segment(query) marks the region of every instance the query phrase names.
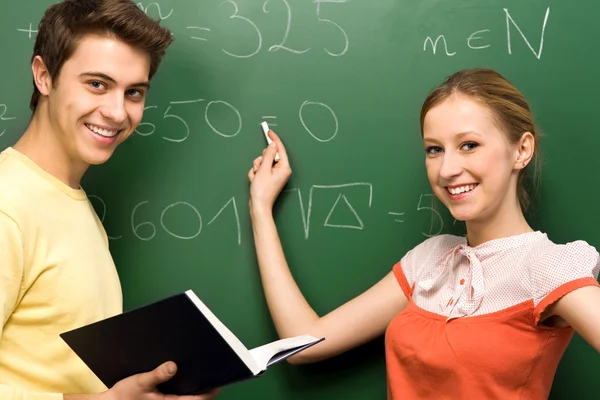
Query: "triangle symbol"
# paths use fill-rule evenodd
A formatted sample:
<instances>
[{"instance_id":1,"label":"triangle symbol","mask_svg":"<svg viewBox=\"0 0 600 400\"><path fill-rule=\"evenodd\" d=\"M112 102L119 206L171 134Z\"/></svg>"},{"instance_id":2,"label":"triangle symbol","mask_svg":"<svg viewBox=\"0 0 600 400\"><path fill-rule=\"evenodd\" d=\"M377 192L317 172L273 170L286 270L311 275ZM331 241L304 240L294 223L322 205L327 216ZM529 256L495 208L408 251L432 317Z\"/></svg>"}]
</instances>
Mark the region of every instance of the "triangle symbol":
<instances>
[{"instance_id":1,"label":"triangle symbol","mask_svg":"<svg viewBox=\"0 0 600 400\"><path fill-rule=\"evenodd\" d=\"M339 228L356 229L362 230L364 228L364 224L346 197L346 196L340 193L329 213L326 219L324 226L329 227ZM348 211L344 212L342 211L337 212L337 220L345 221L345 223L334 224L330 222L330 219L334 213L337 208L344 208ZM343 203L339 201L343 199ZM343 214L343 218L341 217Z\"/></svg>"}]
</instances>

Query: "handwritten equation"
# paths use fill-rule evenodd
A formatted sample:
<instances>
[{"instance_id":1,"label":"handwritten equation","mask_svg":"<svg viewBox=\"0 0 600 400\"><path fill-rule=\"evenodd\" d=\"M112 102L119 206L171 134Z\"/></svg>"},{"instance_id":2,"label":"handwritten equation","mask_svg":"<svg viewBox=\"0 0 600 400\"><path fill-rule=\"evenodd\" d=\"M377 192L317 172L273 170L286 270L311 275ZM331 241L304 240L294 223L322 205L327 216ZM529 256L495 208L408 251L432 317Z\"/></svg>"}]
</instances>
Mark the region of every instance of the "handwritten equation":
<instances>
[{"instance_id":1,"label":"handwritten equation","mask_svg":"<svg viewBox=\"0 0 600 400\"><path fill-rule=\"evenodd\" d=\"M225 9L224 20L217 23L227 31L237 27L243 29L245 25L254 38L247 51L241 53L233 51L224 47L220 49L224 54L236 58L249 58L256 55L265 47L269 53L281 51L296 54L304 54L312 50L312 47L298 48L292 48L288 43L290 36L295 34L293 20L294 11L287 0L266 0L262 5L256 4L262 9L262 13L267 15L271 14L271 9L279 5L284 8L285 27L279 40L274 40L272 44L265 46L266 41L261 29L257 23L245 15L235 0L226 0L219 3L217 7ZM334 57L340 57L347 53L349 48L349 38L345 29L335 21L322 15L322 5L326 3L339 5L349 0L314 0L310 6L314 8L314 19L315 23L327 25L339 36L339 45L334 49L322 48L325 53ZM138 1L137 6L148 15L162 20L166 20L172 17L176 10L161 7L159 2L144 3ZM201 42L208 42L211 38L212 28L205 26L187 25L185 29L189 39ZM17 28L18 32L24 32L31 39L38 30L33 28L33 23L29 23L29 28ZM226 24L229 19L231 25Z\"/></svg>"},{"instance_id":2,"label":"handwritten equation","mask_svg":"<svg viewBox=\"0 0 600 400\"><path fill-rule=\"evenodd\" d=\"M204 121L213 132L222 137L229 138L235 137L242 131L243 121L240 111L230 103L223 100L194 99L192 100L170 101L159 119L164 120L170 119L178 124L178 128L171 127L168 132L175 132L167 136L160 136L166 141L179 143L185 141L190 136L191 130L190 124L186 118L182 117L183 112L190 112L197 108L203 111ZM338 119L333 109L328 105L321 102L305 100L299 107L298 112L299 120L304 129L316 140L320 142L329 142L337 136L339 128ZM312 126L307 122L304 114L309 107L320 108L332 117L333 131L329 131ZM163 111L156 105L147 105L144 110L144 121L139 124L135 132L141 136L149 136L154 134L156 130L156 119L154 110ZM224 116L230 126L233 122L234 128L227 131L219 126L212 113L217 109L221 108L219 115ZM262 116L273 128L278 125L274 121L277 116L269 115Z\"/></svg>"},{"instance_id":3,"label":"handwritten equation","mask_svg":"<svg viewBox=\"0 0 600 400\"><path fill-rule=\"evenodd\" d=\"M550 12L550 7L547 7L542 24L540 41L536 51L534 47L527 38L519 26L512 17L507 8L502 8L505 14L506 22L507 50L509 55L512 53L511 25L519 34L527 46L537 59L541 59L543 48L545 31ZM469 35L466 40L467 47L472 50L481 50L489 48L491 45L485 42L486 35L491 32L488 28L482 30L478 30ZM433 40L431 36L427 36L423 44L423 51L427 51L429 47L435 56L437 49L439 43L443 43L444 51L446 56L454 56L458 52L449 50L448 43L444 34L440 34Z\"/></svg>"},{"instance_id":4,"label":"handwritten equation","mask_svg":"<svg viewBox=\"0 0 600 400\"><path fill-rule=\"evenodd\" d=\"M220 50L224 53L232 57L239 58L249 58L259 53L264 46L263 34L257 24L247 17L241 14L237 3L232 0L224 0L219 6L229 5L231 9L231 14L228 18L242 24L246 24L254 32L256 39L256 43L255 47L242 54L233 52L223 48ZM344 3L348 0L316 0L316 20L320 23L329 24L339 32L341 50L334 51L324 48L324 51L331 56L338 57L344 55L348 51L349 45L348 33L337 23L321 16L321 4L326 3ZM296 54L305 54L312 48L294 49L287 44L292 29L293 14L292 9L287 0L277 0L284 5L287 17L285 27L281 41L268 47L268 52L275 52L281 50ZM207 42L208 40L207 35L199 36L195 35L206 34L212 31L209 27L187 26L186 30L197 31L199 32L189 37L192 39ZM266 0L262 6L262 11L266 14L270 13L269 3L276 1Z\"/></svg>"},{"instance_id":5,"label":"handwritten equation","mask_svg":"<svg viewBox=\"0 0 600 400\"><path fill-rule=\"evenodd\" d=\"M305 239L309 239L312 225L316 223L325 228L363 230L368 227L364 214L373 206L373 184L366 182L353 182L349 183L330 185L312 185L308 191L308 201L303 198L302 190L298 188L289 189L284 192L297 194L299 210L302 223L302 229ZM205 229L205 220L197 207L186 201L177 201L167 205L150 221L140 217L141 210L151 206L150 200L143 200L133 206L129 220L132 235L141 241L151 241L157 233L157 229L161 229L167 234L177 239L188 240L197 238ZM433 206L433 194L421 194L415 208L416 212L428 212L431 219L429 229L420 233L424 236L431 237L440 234L444 227L444 221L441 215ZM212 217L206 224L206 228L216 222L223 213L228 212L234 217L234 223L228 220L235 232L237 246L242 244L242 233L238 203L235 196L228 199L218 211L208 214ZM104 223L107 213L106 202L97 195L91 194L87 196L95 207L100 219ZM386 211L391 224L405 223L405 212L396 211ZM326 208L327 212L325 218L315 221L314 209L317 204ZM317 194L321 192L334 192L337 196L333 202L326 200L324 196L319 200ZM355 191L351 197L347 191L351 188L359 188L363 194L357 202ZM169 218L169 214L176 208L180 209L178 218ZM184 225L189 232L177 232L175 226L180 228ZM114 240L122 239L123 235L113 236L109 234L109 239ZM349 197L356 198L351 202Z\"/></svg>"},{"instance_id":6,"label":"handwritten equation","mask_svg":"<svg viewBox=\"0 0 600 400\"><path fill-rule=\"evenodd\" d=\"M278 8L279 14L284 15L285 25L280 39L270 41L265 39L263 31L255 19L249 17L243 11L235 0L224 0L215 6L224 9L223 20L218 22L219 27L227 31L237 28L248 31L244 36L244 46L249 47L243 51L221 47L221 53L234 58L243 59L255 56L265 49L269 53L284 52L300 55L315 49L309 46L299 47L293 47L289 44L290 36L302 37L301 30L293 25L295 10L287 0L267 0L260 4L244 4L244 7L261 7L262 13L266 15L271 15L273 9ZM324 53L334 57L339 57L348 53L350 44L349 36L346 29L333 19L323 17L322 12L323 4L328 4L333 8L349 2L348 0L314 0L311 5L314 9L314 23L328 25L339 42L336 49L323 48ZM534 45L527 37L516 20L510 13L508 8L499 9L499 16L503 11L506 28L507 53L511 56L513 36L511 32L516 31L532 53L537 59L541 58L543 49L545 32L550 13L550 7L546 7L541 23L541 36L538 44ZM449 44L445 34L437 32L425 37L422 42L422 51L435 55L440 53L450 57L457 55L456 44ZM214 29L208 26L188 25L184 27L187 39L201 43L217 40L212 33ZM168 9L161 7L160 2L137 2L138 7L151 17L166 20L170 19L176 12L173 8ZM491 47L490 43L485 40L491 33L491 29L477 29L466 38L466 47L471 50L483 50ZM28 28L17 28L18 32L26 33L30 40L37 32L31 21ZM176 27L170 27L175 35ZM443 47L443 51L438 51L438 46ZM255 38L248 42L249 37ZM302 26L307 25L304 20Z\"/></svg>"}]
</instances>

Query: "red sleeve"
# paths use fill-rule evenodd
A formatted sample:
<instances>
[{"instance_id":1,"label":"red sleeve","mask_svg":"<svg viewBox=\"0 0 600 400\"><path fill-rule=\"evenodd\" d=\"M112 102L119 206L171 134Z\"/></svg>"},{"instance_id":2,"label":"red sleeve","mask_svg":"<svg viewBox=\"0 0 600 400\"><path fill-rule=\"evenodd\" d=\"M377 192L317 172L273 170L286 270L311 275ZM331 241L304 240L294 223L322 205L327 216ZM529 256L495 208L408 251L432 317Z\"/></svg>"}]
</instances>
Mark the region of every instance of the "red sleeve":
<instances>
[{"instance_id":1,"label":"red sleeve","mask_svg":"<svg viewBox=\"0 0 600 400\"><path fill-rule=\"evenodd\" d=\"M533 297L535 309L534 314L535 324L539 322L541 315L546 308L570 292L585 286L599 286L597 280L600 267L600 255L594 247L583 241L576 241L570 243L552 246L544 251L532 266L531 274L533 286Z\"/></svg>"},{"instance_id":2,"label":"red sleeve","mask_svg":"<svg viewBox=\"0 0 600 400\"><path fill-rule=\"evenodd\" d=\"M412 295L414 287L414 282L411 287L406 277L402 268L401 262L399 262L394 265L393 270L395 276L400 286L406 297L410 299Z\"/></svg>"},{"instance_id":3,"label":"red sleeve","mask_svg":"<svg viewBox=\"0 0 600 400\"><path fill-rule=\"evenodd\" d=\"M551 292L535 307L534 314L535 319L534 323L537 325L540 321L541 315L547 307L560 299L567 294L577 289L588 286L596 286L600 287L600 285L594 278L588 277L584 277L566 283L562 285L555 289Z\"/></svg>"}]
</instances>

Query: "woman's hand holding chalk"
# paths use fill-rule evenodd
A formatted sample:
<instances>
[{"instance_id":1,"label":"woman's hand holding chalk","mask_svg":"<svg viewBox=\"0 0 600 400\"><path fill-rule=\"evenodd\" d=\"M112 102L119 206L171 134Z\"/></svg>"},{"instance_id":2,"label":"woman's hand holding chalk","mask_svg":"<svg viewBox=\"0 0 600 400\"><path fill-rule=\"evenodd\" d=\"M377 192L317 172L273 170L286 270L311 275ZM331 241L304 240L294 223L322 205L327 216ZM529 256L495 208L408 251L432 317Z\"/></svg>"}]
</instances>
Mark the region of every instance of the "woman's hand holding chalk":
<instances>
[{"instance_id":1,"label":"woman's hand holding chalk","mask_svg":"<svg viewBox=\"0 0 600 400\"><path fill-rule=\"evenodd\" d=\"M267 122L263 121L261 124L263 131L264 134L267 141L268 145L271 144L272 140L269 136L268 134L269 130L269 126L268 126ZM274 159L275 162L279 161L279 154L277 153Z\"/></svg>"}]
</instances>

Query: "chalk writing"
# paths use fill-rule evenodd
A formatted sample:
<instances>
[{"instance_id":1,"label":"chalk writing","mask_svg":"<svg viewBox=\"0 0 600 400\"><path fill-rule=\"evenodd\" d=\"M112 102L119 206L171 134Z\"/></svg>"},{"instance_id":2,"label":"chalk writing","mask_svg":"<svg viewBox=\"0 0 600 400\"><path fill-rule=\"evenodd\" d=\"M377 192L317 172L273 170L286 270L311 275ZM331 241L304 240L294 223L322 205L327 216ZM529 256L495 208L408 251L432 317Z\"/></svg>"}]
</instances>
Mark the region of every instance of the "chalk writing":
<instances>
[{"instance_id":1,"label":"chalk writing","mask_svg":"<svg viewBox=\"0 0 600 400\"><path fill-rule=\"evenodd\" d=\"M135 223L135 215L138 208L143 205L148 203L150 201L142 201L135 205L130 219L132 231L137 238L144 241L149 241L154 237L156 233L156 229L155 225L150 222L146 221L138 224ZM152 232L149 236L147 235L142 236L139 232L141 227L151 227Z\"/></svg>"},{"instance_id":2,"label":"chalk writing","mask_svg":"<svg viewBox=\"0 0 600 400\"><path fill-rule=\"evenodd\" d=\"M286 190L286 192L297 191L299 200L302 219L305 236L307 240L309 236L310 226L310 222L314 197L314 189L326 189L328 190L345 188L359 186L367 187L369 192L368 207L370 208L372 204L373 192L373 188L371 183L361 182L353 182L355 183L350 183L334 185L312 185L309 191L308 208L307 212L305 214L304 205L301 193L301 190L296 188ZM365 227L361 219L358 215L353 207L352 207L344 196L345 202L347 204L359 223L360 228L353 225L337 225L327 224L329 218L340 199L339 196L332 209L329 213L327 217L324 225L330 227L343 228L361 229Z\"/></svg>"},{"instance_id":3,"label":"chalk writing","mask_svg":"<svg viewBox=\"0 0 600 400\"><path fill-rule=\"evenodd\" d=\"M263 46L264 41L262 32L258 25L249 18L241 14L238 3L233 0L225 0L218 6L229 5L232 7L232 12L228 18L245 24L252 28L252 31L256 38L256 47L243 54L235 53L224 48L220 49L227 55L238 58L249 58L259 53ZM279 42L268 47L267 52L277 52L281 50L298 55L304 54L310 51L311 47L302 49L292 48L287 44L292 30L294 12L288 0L278 0L277 3L282 4L285 9L285 14L286 18L284 31ZM347 53L349 46L349 38L347 33L341 25L331 19L321 17L321 5L324 3L346 3L348 0L316 0L316 22L330 25L338 32L342 42L341 50L335 52L324 47L324 51L331 56L338 57ZM270 5L274 0L265 0L262 5L262 12L266 14L271 14ZM210 31L210 27L188 26L187 29ZM203 41L208 41L204 36L190 36L191 39Z\"/></svg>"},{"instance_id":4,"label":"chalk writing","mask_svg":"<svg viewBox=\"0 0 600 400\"><path fill-rule=\"evenodd\" d=\"M444 45L444 48L447 56L453 56L457 53L455 52L450 52L449 53L446 39L444 35L439 35L433 43L433 40L428 36L425 40L425 41L423 45L423 50L426 51L428 42L429 43L431 43L432 51L433 49L433 54L436 54L437 46L439 40L441 39Z\"/></svg>"},{"instance_id":5,"label":"chalk writing","mask_svg":"<svg viewBox=\"0 0 600 400\"><path fill-rule=\"evenodd\" d=\"M472 46L471 41L484 39L480 36L474 36L486 32L490 32L490 30L488 29L483 29L485 30L480 30L472 33L467 39L467 44L470 49L478 50L480 49L484 49L490 47L490 45L489 44L480 46L473 45Z\"/></svg>"},{"instance_id":6,"label":"chalk writing","mask_svg":"<svg viewBox=\"0 0 600 400\"><path fill-rule=\"evenodd\" d=\"M31 39L33 33L37 33L38 31L37 29L33 29L33 25L30 21L29 25L29 29L18 28L17 30L20 32L24 32L28 34L28 38Z\"/></svg>"},{"instance_id":7,"label":"chalk writing","mask_svg":"<svg viewBox=\"0 0 600 400\"><path fill-rule=\"evenodd\" d=\"M270 120L278 118L275 116L262 116L261 119L266 120L268 123L269 127L277 127L277 123L271 122L270 121Z\"/></svg>"},{"instance_id":8,"label":"chalk writing","mask_svg":"<svg viewBox=\"0 0 600 400\"><path fill-rule=\"evenodd\" d=\"M222 49L223 52L231 56L239 58L247 58L251 57L259 52L262 46L262 36L260 31L256 24L247 18L242 16L237 13L239 12L238 5L232 0L227 0L220 4L232 4L234 8L234 13L228 18L233 19L238 19L244 21L252 26L256 32L258 37L258 45L254 52L248 54L242 55L232 53L224 49Z\"/></svg>"},{"instance_id":9,"label":"chalk writing","mask_svg":"<svg viewBox=\"0 0 600 400\"><path fill-rule=\"evenodd\" d=\"M202 218L198 210L194 206L189 203L181 201L174 203L164 208L161 214L160 220L162 228L169 234L174 237L180 239L188 240L197 237L201 233L202 229ZM198 229L196 233L190 236L185 236L176 234L166 227L164 220L164 216L168 210L179 205L183 205L188 207L194 212L198 219ZM189 220L186 218L186 225L189 224Z\"/></svg>"},{"instance_id":10,"label":"chalk writing","mask_svg":"<svg viewBox=\"0 0 600 400\"><path fill-rule=\"evenodd\" d=\"M17 118L15 117L7 117L6 114L8 110L6 105L4 104L0 104L0 121L4 121L13 120ZM0 137L5 134L6 130L7 129L3 129L1 133L0 131Z\"/></svg>"},{"instance_id":11,"label":"chalk writing","mask_svg":"<svg viewBox=\"0 0 600 400\"><path fill-rule=\"evenodd\" d=\"M190 240L199 236L203 229L203 220L201 214L195 206L188 202L183 201L179 201L168 205L164 208L160 214L160 224L162 228L166 233L175 238L185 240ZM195 233L188 235L174 232L172 228L167 227L167 212L176 207L184 207L192 211L195 218L185 218L186 226L190 225L190 221L197 220L197 228L194 228ZM140 207L150 202L146 200L137 203L133 208L130 218L130 223L133 235L140 240L149 241L153 239L157 232L156 225L150 221L140 221L139 212ZM211 225L222 213L230 204L234 212L237 230L237 244L241 245L241 228L239 215L235 197L231 197L225 204L209 222L207 225ZM96 209L100 220L103 224L107 213L107 208L105 203L101 197L89 193L88 197L92 203L97 203ZM109 239L114 240L120 239L124 236L108 236Z\"/></svg>"},{"instance_id":12,"label":"chalk writing","mask_svg":"<svg viewBox=\"0 0 600 400\"><path fill-rule=\"evenodd\" d=\"M170 102L168 107L165 111L164 116L163 114L163 119L172 118L177 120L181 122L185 128L185 135L180 138L168 138L163 136L162 138L168 141L175 142L181 142L187 139L190 133L190 129L188 123L180 116L175 114L169 113L173 105L186 104L195 103L203 101L203 99L196 99L198 100L184 101L174 101Z\"/></svg>"},{"instance_id":13,"label":"chalk writing","mask_svg":"<svg viewBox=\"0 0 600 400\"><path fill-rule=\"evenodd\" d=\"M542 24L539 46L536 51L519 26L512 17L507 8L502 8L505 14L506 24L506 31L508 54L512 55L512 47L511 26L513 26L521 36L527 46L537 59L540 59L542 55L546 27L550 12L550 7L547 7ZM431 36L427 36L423 43L423 51L427 51L430 47L433 55L437 54L438 44L443 44L443 48L446 56L454 56L458 52L449 50L448 42L444 34L439 34L434 41ZM482 50L492 46L484 41L485 35L491 32L489 28L475 31L468 36L466 40L468 48L472 50Z\"/></svg>"},{"instance_id":14,"label":"chalk writing","mask_svg":"<svg viewBox=\"0 0 600 400\"><path fill-rule=\"evenodd\" d=\"M323 206L329 207L323 220L316 222L325 228L346 229L362 231L368 226L363 216L365 207L371 210L373 203L373 184L366 182L351 182L342 184L322 185L311 185L308 191L308 199L303 199L301 188L292 188L284 191L297 193L303 231L305 239L309 239L311 228L314 224L314 210L317 205L323 211ZM130 215L131 232L136 239L149 242L155 238L159 230L176 239L185 240L196 239L205 232L202 214L194 204L186 201L177 201L157 208L148 200L142 200L134 205ZM421 194L416 208L416 212L429 211L431 215L428 232L420 232L427 237L437 236L442 232L444 225L441 215L433 206L433 194ZM232 195L214 215L206 225L211 227L218 219L224 220L225 210L230 209L233 216L236 242L239 247L242 243L242 229L237 199ZM89 194L90 201L94 203L101 222L104 223L107 212L106 204L99 195ZM395 223L405 223L405 212L388 211L387 214L393 216ZM338 194L333 202L327 206L325 192ZM364 196L356 198L356 192L351 192L353 188L364 190ZM110 240L121 240L124 236L109 236ZM158 217L159 225L154 222L152 216ZM357 203L363 207L362 211L354 205ZM350 194L355 198L351 203ZM169 217L172 211L176 215ZM317 192L323 194L317 197ZM185 233L181 230L190 230Z\"/></svg>"},{"instance_id":15,"label":"chalk writing","mask_svg":"<svg viewBox=\"0 0 600 400\"><path fill-rule=\"evenodd\" d=\"M156 128L154 124L147 122L141 122L137 127L135 131L135 132L141 136L148 136L154 133L155 129ZM146 106L144 109L144 115L146 111L146 110L158 108L158 106ZM147 126L151 126L151 130L147 132L145 131L141 131L140 128L145 127Z\"/></svg>"},{"instance_id":16,"label":"chalk writing","mask_svg":"<svg viewBox=\"0 0 600 400\"><path fill-rule=\"evenodd\" d=\"M389 215L393 215L395 217L403 216L406 213L392 212L388 212ZM394 218L394 221L399 223L403 223L405 221L400 219Z\"/></svg>"},{"instance_id":17,"label":"chalk writing","mask_svg":"<svg viewBox=\"0 0 600 400\"><path fill-rule=\"evenodd\" d=\"M537 52L536 52L519 27L515 22L509 13L507 8L504 9L506 16L507 41L508 45L508 53L512 55L511 45L510 26L510 22L516 28L529 48L533 53L537 59L540 59L542 54L544 40L544 36L546 25L549 15L550 11L550 7L548 7L545 14L542 26L541 36L540 40L540 44Z\"/></svg>"},{"instance_id":18,"label":"chalk writing","mask_svg":"<svg viewBox=\"0 0 600 400\"><path fill-rule=\"evenodd\" d=\"M160 20L164 20L168 18L172 15L173 11L173 9L172 9L165 15L163 15L160 4L157 2L152 2L147 5L144 8L143 3L140 2L136 4L143 12L152 17L153 13L150 13L149 10L155 10L158 14L158 16Z\"/></svg>"},{"instance_id":19,"label":"chalk writing","mask_svg":"<svg viewBox=\"0 0 600 400\"><path fill-rule=\"evenodd\" d=\"M417 207L417 211L424 210L431 210L431 215L437 217L439 224L439 229L434 233L433 233L434 222L434 218L431 219L429 233L421 232L424 236L428 237L432 237L437 235L442 232L443 226L443 220L439 212L433 208L433 204L434 198L432 194L421 194L419 200ZM424 198L428 197L430 200L430 206L422 205Z\"/></svg>"},{"instance_id":20,"label":"chalk writing","mask_svg":"<svg viewBox=\"0 0 600 400\"><path fill-rule=\"evenodd\" d=\"M241 243L241 233L240 220L236 203L235 198L236 197L232 197L218 212L208 224L210 226L225 209L230 204L232 205L232 209L233 209L236 221L237 229L237 242L239 246Z\"/></svg>"},{"instance_id":21,"label":"chalk writing","mask_svg":"<svg viewBox=\"0 0 600 400\"><path fill-rule=\"evenodd\" d=\"M205 111L205 118L206 122L214 132L223 137L229 138L234 137L238 135L242 128L242 119L240 114L238 110L230 104L228 102L220 100L215 100L217 101L212 101L207 104ZM228 134L220 131L211 123L208 116L210 107L216 104L222 104L231 109L235 113L238 122L238 126L237 130L233 133Z\"/></svg>"},{"instance_id":22,"label":"chalk writing","mask_svg":"<svg viewBox=\"0 0 600 400\"><path fill-rule=\"evenodd\" d=\"M221 100L214 100L206 103L204 115L207 125L216 133L221 136L229 138L238 135L242 128L242 119L238 110L228 102ZM229 108L237 118L238 123L237 127L233 133L225 133L218 129L209 117L209 112L212 107L220 104ZM162 136L163 139L172 142L183 142L190 136L190 127L187 121L178 114L171 112L172 107L177 106L186 105L205 102L205 99L196 99L194 100L171 101L165 111L162 117L163 120L170 119L174 119L182 125L183 131L175 137L170 137ZM150 122L144 121L139 124L135 132L141 136L150 136L156 131L156 125ZM145 106L144 111L151 109L158 109L156 105Z\"/></svg>"},{"instance_id":23,"label":"chalk writing","mask_svg":"<svg viewBox=\"0 0 600 400\"><path fill-rule=\"evenodd\" d=\"M328 227L341 228L346 228L357 229L361 230L364 228L364 224L358 214L352 206L348 200L346 196L340 193L333 206L329 212L327 216L325 221L324 226ZM357 225L339 224L333 224L329 222L330 219L340 200L343 199L346 205L352 213L356 219Z\"/></svg>"},{"instance_id":24,"label":"chalk writing","mask_svg":"<svg viewBox=\"0 0 600 400\"><path fill-rule=\"evenodd\" d=\"M193 26L189 26L185 29L192 30L206 31L210 32L211 30L212 29L201 27ZM190 38L195 40L204 41L208 41L208 39L204 37L191 36Z\"/></svg>"},{"instance_id":25,"label":"chalk writing","mask_svg":"<svg viewBox=\"0 0 600 400\"><path fill-rule=\"evenodd\" d=\"M333 110L327 105L323 103L310 101L305 101L301 106L299 112L299 117L302 125L309 134L314 138L320 142L328 142L334 139L338 132L339 125L338 120ZM335 128L333 134L329 138L323 139L315 135L307 126L305 122L302 114L305 107L310 105L314 105L323 107L327 109L331 114L333 118L335 124Z\"/></svg>"},{"instance_id":26,"label":"chalk writing","mask_svg":"<svg viewBox=\"0 0 600 400\"><path fill-rule=\"evenodd\" d=\"M321 18L320 13L320 8L322 3L345 3L347 0L315 0L316 5L317 3L316 13L318 21L330 24L337 28L342 34L344 38L345 45L342 51L338 53L331 53L327 48L323 49L330 55L336 57L344 55L348 51L349 45L349 41L348 36L344 29L339 25L335 22L329 19Z\"/></svg>"},{"instance_id":27,"label":"chalk writing","mask_svg":"<svg viewBox=\"0 0 600 400\"><path fill-rule=\"evenodd\" d=\"M287 22L285 32L282 40L280 44L271 46L268 50L271 52L273 51L277 51L282 49L291 52L295 54L301 54L305 53L311 49L299 50L295 50L285 46L286 41L287 41L292 23L292 12L291 8L286 0L281 0L284 4L286 8L287 12ZM268 13L268 11L266 7L270 0L267 0L263 5L263 12Z\"/></svg>"},{"instance_id":28,"label":"chalk writing","mask_svg":"<svg viewBox=\"0 0 600 400\"><path fill-rule=\"evenodd\" d=\"M320 142L328 142L332 140L337 136L339 129L339 121L333 109L328 105L321 102L311 101L306 100L302 103L298 112L300 123L309 134L315 139ZM213 100L206 103L204 107L204 118L207 125L214 133L226 138L231 138L236 136L241 132L243 125L243 121L242 116L238 109L230 103L223 100ZM175 129L168 129L173 132L171 137L162 136L163 139L172 142L183 142L190 136L191 128L187 121L180 114L182 110L176 112L170 111L176 107L205 102L207 99L197 99L193 100L170 101L162 116L162 120L173 119L179 122L181 132ZM326 134L320 133L317 135L315 128L309 128L304 115L305 108L310 107L324 108L331 115L333 124L333 132ZM144 120L138 126L135 131L139 136L151 136L156 130L156 124L148 121L146 111L158 109L158 105L149 105L144 108ZM228 115L227 121L235 121L232 128L227 132L217 126L214 115L217 108L221 108L217 115L223 115L223 108ZM268 122L271 127L275 127L278 125L269 121L278 118L272 115L266 115L261 117Z\"/></svg>"},{"instance_id":29,"label":"chalk writing","mask_svg":"<svg viewBox=\"0 0 600 400\"><path fill-rule=\"evenodd\" d=\"M161 137L165 140L172 142L181 142L187 139L190 133L190 129L188 124L183 118L176 114L170 113L170 111L173 105L182 104L186 104L198 102L203 101L203 98L198 100L186 101L174 101L170 102L168 106L163 115L163 119L169 119L167 118L175 119L181 123L185 129L185 132L182 137L176 138L170 138L165 136ZM154 133L156 126L149 122L141 122L137 127L135 132L142 136L148 136ZM159 107L153 105L151 106L145 106L144 111L148 109L155 109ZM146 126L150 127L150 131L145 131ZM143 126L145 130L140 130Z\"/></svg>"}]
</instances>

